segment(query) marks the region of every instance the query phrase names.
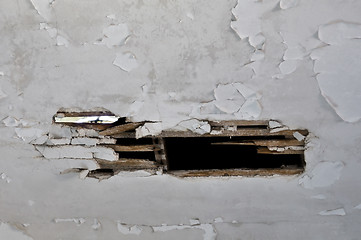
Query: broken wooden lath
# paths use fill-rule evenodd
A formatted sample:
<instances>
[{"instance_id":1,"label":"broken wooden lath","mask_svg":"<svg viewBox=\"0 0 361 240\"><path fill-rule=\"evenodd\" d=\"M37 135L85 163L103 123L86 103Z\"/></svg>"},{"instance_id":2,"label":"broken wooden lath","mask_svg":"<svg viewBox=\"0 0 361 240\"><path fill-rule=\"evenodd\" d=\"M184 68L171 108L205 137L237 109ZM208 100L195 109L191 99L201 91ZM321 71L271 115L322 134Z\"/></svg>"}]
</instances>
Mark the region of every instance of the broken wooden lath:
<instances>
[{"instance_id":1,"label":"broken wooden lath","mask_svg":"<svg viewBox=\"0 0 361 240\"><path fill-rule=\"evenodd\" d=\"M99 145L113 150L120 156L114 161L95 158L100 168L90 171L88 177L102 176L107 175L111 176L121 171L145 170L154 172L159 170L179 176L185 177L190 176L226 176L241 175L246 176L263 175L284 174L288 175L301 173L304 169L305 164L304 159L305 138L308 134L308 130L290 130L279 124L270 124L270 121L262 120L209 121L211 132L204 134L199 134L189 131L164 131L155 136L146 136L142 138L136 139L136 129L143 126L146 122L126 122L124 118L118 118L114 123L106 124L100 121L87 123L61 122L55 122L78 128L86 128L95 129L99 134L99 138L113 139L115 141ZM92 112L88 112L82 116L116 116L108 112ZM55 116L80 117L83 113L59 113Z\"/></svg>"}]
</instances>

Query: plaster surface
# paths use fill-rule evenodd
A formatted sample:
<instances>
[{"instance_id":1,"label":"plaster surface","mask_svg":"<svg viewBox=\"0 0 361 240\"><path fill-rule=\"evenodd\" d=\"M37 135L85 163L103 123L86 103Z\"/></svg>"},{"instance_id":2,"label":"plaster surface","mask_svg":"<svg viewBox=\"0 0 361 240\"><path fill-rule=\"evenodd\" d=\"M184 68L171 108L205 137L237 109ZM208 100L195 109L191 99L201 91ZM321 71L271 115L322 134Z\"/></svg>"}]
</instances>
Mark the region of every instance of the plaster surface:
<instances>
[{"instance_id":1,"label":"plaster surface","mask_svg":"<svg viewBox=\"0 0 361 240\"><path fill-rule=\"evenodd\" d=\"M361 190L361 165L360 78L360 47L361 1L347 0L273 0L265 1L243 0L212 1L116 0L91 1L49 0L0 0L0 120L0 236L5 239L23 240L76 239L346 239L359 239L361 234ZM181 179L167 175L121 174L102 181L88 178L82 179L79 173L59 174L70 167L95 168L88 156L80 155L80 159L56 158L45 160L32 144L45 142L45 133L72 135L64 129L52 130L52 117L61 107L89 109L103 107L120 116L126 116L134 121L155 120L161 122L139 132L140 136L167 129L186 129L203 132L208 129L202 120L251 119L275 119L292 128L307 128L311 133L307 138L306 171L298 176L195 178Z\"/></svg>"}]
</instances>

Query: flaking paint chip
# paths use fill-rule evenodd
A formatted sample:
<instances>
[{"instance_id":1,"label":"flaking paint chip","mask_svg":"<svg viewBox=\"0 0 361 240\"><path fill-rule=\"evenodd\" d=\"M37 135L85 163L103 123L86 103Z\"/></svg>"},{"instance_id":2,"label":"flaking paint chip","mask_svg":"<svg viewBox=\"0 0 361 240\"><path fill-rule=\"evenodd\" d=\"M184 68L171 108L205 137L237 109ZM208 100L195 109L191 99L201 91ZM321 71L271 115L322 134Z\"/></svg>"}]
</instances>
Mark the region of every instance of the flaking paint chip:
<instances>
[{"instance_id":1,"label":"flaking paint chip","mask_svg":"<svg viewBox=\"0 0 361 240\"><path fill-rule=\"evenodd\" d=\"M137 59L135 55L129 52L125 53L121 53L117 54L115 59L113 62L114 65L127 72L129 72L137 68L138 67L138 63Z\"/></svg>"}]
</instances>

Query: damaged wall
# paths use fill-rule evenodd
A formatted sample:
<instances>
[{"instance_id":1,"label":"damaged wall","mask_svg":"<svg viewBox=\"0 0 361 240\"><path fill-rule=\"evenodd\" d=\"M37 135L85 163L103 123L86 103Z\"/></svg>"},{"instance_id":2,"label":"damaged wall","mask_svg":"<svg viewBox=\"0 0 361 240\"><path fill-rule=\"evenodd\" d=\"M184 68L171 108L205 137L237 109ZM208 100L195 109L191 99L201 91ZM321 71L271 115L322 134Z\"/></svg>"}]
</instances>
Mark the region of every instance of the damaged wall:
<instances>
[{"instance_id":1,"label":"damaged wall","mask_svg":"<svg viewBox=\"0 0 361 240\"><path fill-rule=\"evenodd\" d=\"M358 239L360 235L361 209L360 175L361 165L360 80L361 2L349 0L294 0L162 1L106 0L102 1L18 0L0 0L1 55L0 60L0 239L11 239L237 239ZM253 119L258 120L278 119L291 128L307 128L310 132L305 153L306 172L296 176L205 178L178 178L164 174L150 175L143 172L124 172L102 181L90 178L80 179L78 173L59 174L69 168L95 169L97 164L87 157L99 151L84 152L84 145L93 143L79 143L79 158L54 152L46 153L56 157L45 159L33 145L45 142L50 133L68 137L54 137L54 144L66 143L74 133L52 128L52 116L62 107L88 109L102 107L134 121L157 121L157 125L148 125L139 134L159 133L163 129L188 130L202 133L208 129L205 120Z\"/></svg>"}]
</instances>

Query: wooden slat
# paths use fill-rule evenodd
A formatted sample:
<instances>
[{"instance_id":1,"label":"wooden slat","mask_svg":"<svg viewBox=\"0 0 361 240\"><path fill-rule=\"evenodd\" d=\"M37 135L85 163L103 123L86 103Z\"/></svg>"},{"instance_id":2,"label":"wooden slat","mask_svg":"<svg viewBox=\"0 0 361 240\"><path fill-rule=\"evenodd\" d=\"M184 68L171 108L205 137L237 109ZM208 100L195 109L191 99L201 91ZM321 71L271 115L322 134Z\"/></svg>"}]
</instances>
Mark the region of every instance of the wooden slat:
<instances>
[{"instance_id":1,"label":"wooden slat","mask_svg":"<svg viewBox=\"0 0 361 240\"><path fill-rule=\"evenodd\" d=\"M164 170L167 170L168 166L168 164L165 149L164 143L164 139L162 138L153 138L153 143L155 147L154 151L154 155L157 162L158 163L163 165Z\"/></svg>"},{"instance_id":2,"label":"wooden slat","mask_svg":"<svg viewBox=\"0 0 361 240\"><path fill-rule=\"evenodd\" d=\"M108 135L109 136L114 135L128 131L133 130L134 130L138 127L142 125L144 123L138 122L134 123L129 123L112 127L100 132L99 134L104 136Z\"/></svg>"},{"instance_id":3,"label":"wooden slat","mask_svg":"<svg viewBox=\"0 0 361 240\"><path fill-rule=\"evenodd\" d=\"M295 140L291 139L277 139L275 140L271 139L269 140L249 140L245 141L229 142L216 142L211 144L214 145L239 145L254 146L258 146L277 147L296 146L304 146L304 142L302 141Z\"/></svg>"},{"instance_id":4,"label":"wooden slat","mask_svg":"<svg viewBox=\"0 0 361 240\"><path fill-rule=\"evenodd\" d=\"M118 152L153 152L154 150L154 146L152 145L103 145L101 146L109 147L113 149Z\"/></svg>"},{"instance_id":5,"label":"wooden slat","mask_svg":"<svg viewBox=\"0 0 361 240\"><path fill-rule=\"evenodd\" d=\"M97 159L98 165L102 168L109 169L113 169L114 171L123 170L132 170L151 169L157 169L160 165L153 161L141 159L120 159L117 161L108 161Z\"/></svg>"},{"instance_id":6,"label":"wooden slat","mask_svg":"<svg viewBox=\"0 0 361 240\"><path fill-rule=\"evenodd\" d=\"M308 130L286 130L278 132L270 133L269 129L241 129L236 131L229 131L225 130L218 134L205 134L201 135L190 131L164 131L160 134L155 137L161 137L165 138L170 137L233 137L241 136L244 137L250 137L273 136L284 136L291 139L296 139L292 136L294 132L298 132L304 136L308 135ZM125 133L116 134L111 137L118 138L135 138L135 133L127 132L123 132ZM146 136L143 138L149 138L155 136Z\"/></svg>"},{"instance_id":7,"label":"wooden slat","mask_svg":"<svg viewBox=\"0 0 361 240\"><path fill-rule=\"evenodd\" d=\"M261 147L263 148L258 148L257 151L258 154L273 154L277 155L282 154L297 154L299 155L304 153L304 151L302 150L293 150L289 149L282 151L272 151L270 150L266 147Z\"/></svg>"},{"instance_id":8,"label":"wooden slat","mask_svg":"<svg viewBox=\"0 0 361 240\"><path fill-rule=\"evenodd\" d=\"M199 177L220 176L244 176L248 177L257 176L261 176L284 175L293 175L300 174L305 170L302 168L295 168L289 169L290 168L286 168L282 169L238 169L216 170L201 170L179 171L171 171L167 173L180 177Z\"/></svg>"}]
</instances>

